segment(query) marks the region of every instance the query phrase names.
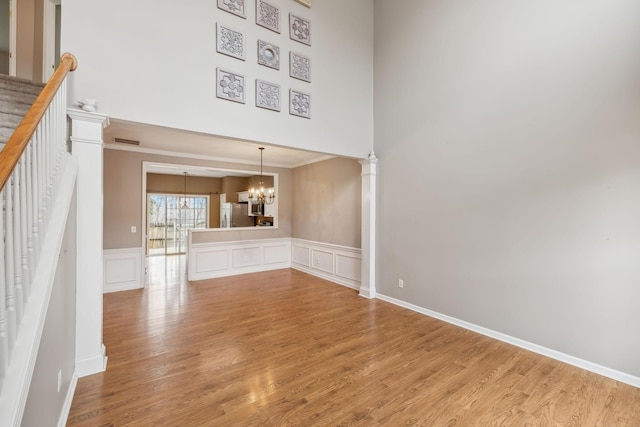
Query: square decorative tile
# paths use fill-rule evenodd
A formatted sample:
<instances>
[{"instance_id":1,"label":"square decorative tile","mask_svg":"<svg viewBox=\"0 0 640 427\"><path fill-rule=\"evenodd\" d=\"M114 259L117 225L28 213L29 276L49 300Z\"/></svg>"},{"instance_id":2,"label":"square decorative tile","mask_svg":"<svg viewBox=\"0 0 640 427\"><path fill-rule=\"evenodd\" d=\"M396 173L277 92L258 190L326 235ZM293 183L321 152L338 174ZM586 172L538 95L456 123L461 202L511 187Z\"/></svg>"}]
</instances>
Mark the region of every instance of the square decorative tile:
<instances>
[{"instance_id":1,"label":"square decorative tile","mask_svg":"<svg viewBox=\"0 0 640 427\"><path fill-rule=\"evenodd\" d=\"M300 17L293 14L289 14L290 36L291 39L310 46L311 44L311 38L310 21L306 19Z\"/></svg>"},{"instance_id":2,"label":"square decorative tile","mask_svg":"<svg viewBox=\"0 0 640 427\"><path fill-rule=\"evenodd\" d=\"M280 111L280 86L275 84L260 80L256 79L256 106L259 107L276 111Z\"/></svg>"},{"instance_id":3,"label":"square decorative tile","mask_svg":"<svg viewBox=\"0 0 640 427\"><path fill-rule=\"evenodd\" d=\"M239 59L244 60L245 58L245 48L244 35L240 32L218 23L217 24L217 52Z\"/></svg>"},{"instance_id":4,"label":"square decorative tile","mask_svg":"<svg viewBox=\"0 0 640 427\"><path fill-rule=\"evenodd\" d=\"M258 64L278 70L280 69L280 48L276 46L262 40L258 40Z\"/></svg>"},{"instance_id":5,"label":"square decorative tile","mask_svg":"<svg viewBox=\"0 0 640 427\"><path fill-rule=\"evenodd\" d=\"M310 95L305 93L290 89L290 114L301 117L307 118L311 118L311 106Z\"/></svg>"},{"instance_id":6,"label":"square decorative tile","mask_svg":"<svg viewBox=\"0 0 640 427\"><path fill-rule=\"evenodd\" d=\"M290 76L307 82L311 82L311 62L310 58L292 51L290 54Z\"/></svg>"},{"instance_id":7,"label":"square decorative tile","mask_svg":"<svg viewBox=\"0 0 640 427\"><path fill-rule=\"evenodd\" d=\"M280 32L280 9L276 6L264 0L257 0L256 5L256 23L279 34Z\"/></svg>"},{"instance_id":8,"label":"square decorative tile","mask_svg":"<svg viewBox=\"0 0 640 427\"><path fill-rule=\"evenodd\" d=\"M226 11L243 18L246 18L245 5L245 0L218 0L217 2L218 8Z\"/></svg>"},{"instance_id":9,"label":"square decorative tile","mask_svg":"<svg viewBox=\"0 0 640 427\"><path fill-rule=\"evenodd\" d=\"M217 89L216 94L218 98L224 99L240 103L245 103L245 77L242 75L223 70L219 68L217 70Z\"/></svg>"}]
</instances>

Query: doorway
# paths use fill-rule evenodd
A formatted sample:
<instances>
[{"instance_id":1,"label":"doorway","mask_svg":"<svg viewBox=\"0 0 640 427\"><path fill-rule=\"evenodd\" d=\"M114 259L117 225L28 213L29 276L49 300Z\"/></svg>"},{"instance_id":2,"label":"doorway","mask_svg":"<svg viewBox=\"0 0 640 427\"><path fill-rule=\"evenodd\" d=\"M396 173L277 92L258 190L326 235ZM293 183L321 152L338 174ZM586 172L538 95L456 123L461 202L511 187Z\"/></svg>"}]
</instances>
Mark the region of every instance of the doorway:
<instances>
[{"instance_id":1,"label":"doorway","mask_svg":"<svg viewBox=\"0 0 640 427\"><path fill-rule=\"evenodd\" d=\"M185 254L189 229L205 229L209 227L209 196L177 195L149 193L147 197L147 252L148 256L161 255L168 255Z\"/></svg>"},{"instance_id":2,"label":"doorway","mask_svg":"<svg viewBox=\"0 0 640 427\"><path fill-rule=\"evenodd\" d=\"M11 22L11 12L10 12L12 4L11 0L0 0L0 74L10 74L11 30L12 23Z\"/></svg>"}]
</instances>

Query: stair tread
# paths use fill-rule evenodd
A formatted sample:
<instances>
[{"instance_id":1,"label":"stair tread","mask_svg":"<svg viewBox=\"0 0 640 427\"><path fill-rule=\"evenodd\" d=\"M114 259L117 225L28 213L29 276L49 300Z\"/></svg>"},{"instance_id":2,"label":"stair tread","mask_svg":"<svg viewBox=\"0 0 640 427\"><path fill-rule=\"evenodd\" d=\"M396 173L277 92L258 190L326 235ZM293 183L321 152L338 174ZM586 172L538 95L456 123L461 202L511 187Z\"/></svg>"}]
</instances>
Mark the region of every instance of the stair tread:
<instances>
[{"instance_id":1,"label":"stair tread","mask_svg":"<svg viewBox=\"0 0 640 427\"><path fill-rule=\"evenodd\" d=\"M43 88L43 86L38 84L19 82L0 78L0 90L5 90L14 92L18 92L28 94L35 96L39 95Z\"/></svg>"}]
</instances>

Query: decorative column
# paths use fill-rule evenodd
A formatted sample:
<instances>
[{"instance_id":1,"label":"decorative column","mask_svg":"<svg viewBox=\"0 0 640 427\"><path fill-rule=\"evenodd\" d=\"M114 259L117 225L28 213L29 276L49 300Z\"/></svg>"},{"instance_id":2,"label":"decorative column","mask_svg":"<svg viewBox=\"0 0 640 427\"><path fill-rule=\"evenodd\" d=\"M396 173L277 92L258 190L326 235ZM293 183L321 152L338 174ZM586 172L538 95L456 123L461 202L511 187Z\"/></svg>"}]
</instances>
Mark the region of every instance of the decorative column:
<instances>
[{"instance_id":1,"label":"decorative column","mask_svg":"<svg viewBox=\"0 0 640 427\"><path fill-rule=\"evenodd\" d=\"M107 363L106 351L103 341L103 162L103 129L109 125L109 118L105 115L70 108L67 112L72 122L71 136L72 156L77 159L79 166L77 182L77 238L76 295L76 370L79 377L85 376L104 371Z\"/></svg>"},{"instance_id":2,"label":"decorative column","mask_svg":"<svg viewBox=\"0 0 640 427\"><path fill-rule=\"evenodd\" d=\"M377 157L372 151L369 155L367 160L360 161L362 168L362 179L361 192L362 196L361 205L361 280L361 285L359 295L370 299L376 297L375 275L376 271L376 172Z\"/></svg>"}]
</instances>

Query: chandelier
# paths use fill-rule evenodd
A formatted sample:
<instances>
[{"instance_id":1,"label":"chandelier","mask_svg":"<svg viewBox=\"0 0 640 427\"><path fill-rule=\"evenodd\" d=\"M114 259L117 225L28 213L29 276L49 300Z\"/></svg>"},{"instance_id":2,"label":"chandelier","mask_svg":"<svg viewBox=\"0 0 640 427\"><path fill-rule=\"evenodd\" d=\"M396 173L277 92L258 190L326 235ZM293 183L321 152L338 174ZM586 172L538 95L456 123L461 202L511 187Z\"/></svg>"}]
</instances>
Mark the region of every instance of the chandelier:
<instances>
[{"instance_id":1,"label":"chandelier","mask_svg":"<svg viewBox=\"0 0 640 427\"><path fill-rule=\"evenodd\" d=\"M273 188L268 189L267 193L265 193L263 178L263 153L264 147L259 147L260 153L260 180L258 183L258 188L251 188L249 191L249 198L252 203L265 204L272 204L275 200L275 196Z\"/></svg>"}]
</instances>

